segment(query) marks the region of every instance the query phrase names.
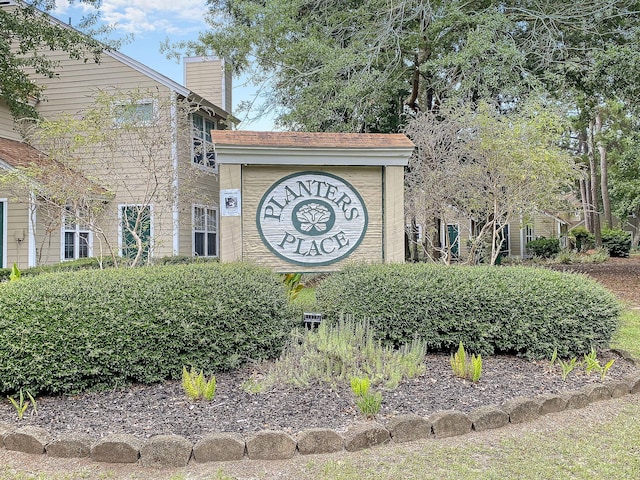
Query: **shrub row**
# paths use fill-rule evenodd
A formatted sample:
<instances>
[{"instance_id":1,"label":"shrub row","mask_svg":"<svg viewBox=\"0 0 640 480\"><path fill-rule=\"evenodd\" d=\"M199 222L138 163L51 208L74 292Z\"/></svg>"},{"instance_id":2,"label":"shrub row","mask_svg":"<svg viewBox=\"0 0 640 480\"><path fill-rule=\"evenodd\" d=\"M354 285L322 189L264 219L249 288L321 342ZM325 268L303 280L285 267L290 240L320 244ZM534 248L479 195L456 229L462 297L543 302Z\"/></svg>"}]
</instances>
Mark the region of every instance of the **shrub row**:
<instances>
[{"instance_id":1,"label":"shrub row","mask_svg":"<svg viewBox=\"0 0 640 480\"><path fill-rule=\"evenodd\" d=\"M526 248L528 252L532 255L536 257L545 258L552 258L560 252L560 244L559 239L555 238L546 238L542 237L531 241L526 243Z\"/></svg>"},{"instance_id":2,"label":"shrub row","mask_svg":"<svg viewBox=\"0 0 640 480\"><path fill-rule=\"evenodd\" d=\"M112 269L44 274L0 285L0 392L11 393L26 387L33 393L74 393L89 389L111 388L134 382L150 383L180 376L184 364L210 373L234 367L249 359L261 359L278 356L291 327L287 317L287 298L280 277L269 270L243 264L200 263L191 265L145 267L137 269Z\"/></svg>"},{"instance_id":3,"label":"shrub row","mask_svg":"<svg viewBox=\"0 0 640 480\"><path fill-rule=\"evenodd\" d=\"M487 355L498 353L512 353L532 359L550 358L555 348L561 358L587 353L593 347L603 347L607 345L616 327L621 308L614 295L586 276L527 267L508 267L500 268L484 266L469 267L422 264L399 265L352 265L326 279L317 291L318 306L328 320L334 321L343 315L369 319L383 342L396 345L410 342L415 335L424 340L430 351L452 351L462 342L472 352Z\"/></svg>"}]
</instances>

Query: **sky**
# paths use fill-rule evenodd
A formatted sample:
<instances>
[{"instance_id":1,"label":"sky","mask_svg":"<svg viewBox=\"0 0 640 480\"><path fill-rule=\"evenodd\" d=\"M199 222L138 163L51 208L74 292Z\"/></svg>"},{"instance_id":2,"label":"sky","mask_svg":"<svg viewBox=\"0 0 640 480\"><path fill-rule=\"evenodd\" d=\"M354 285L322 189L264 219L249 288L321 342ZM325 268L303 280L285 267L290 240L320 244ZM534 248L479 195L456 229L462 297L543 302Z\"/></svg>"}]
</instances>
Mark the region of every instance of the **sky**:
<instances>
[{"instance_id":1,"label":"sky","mask_svg":"<svg viewBox=\"0 0 640 480\"><path fill-rule=\"evenodd\" d=\"M168 59L160 51L160 44L168 38L171 43L198 39L198 33L210 28L205 20L207 9L205 0L103 0L101 8L101 21L114 27L111 37L118 39L131 38L119 51L179 83L184 84L182 64L173 59ZM237 114L236 107L240 101L251 100L255 97L257 88L242 78L234 78L232 96L234 113L241 121L237 128L241 130L257 130L268 131L273 130L273 119L269 117L252 121L244 114ZM58 0L52 14L65 23L78 24L91 7L77 2L70 5L68 0Z\"/></svg>"}]
</instances>

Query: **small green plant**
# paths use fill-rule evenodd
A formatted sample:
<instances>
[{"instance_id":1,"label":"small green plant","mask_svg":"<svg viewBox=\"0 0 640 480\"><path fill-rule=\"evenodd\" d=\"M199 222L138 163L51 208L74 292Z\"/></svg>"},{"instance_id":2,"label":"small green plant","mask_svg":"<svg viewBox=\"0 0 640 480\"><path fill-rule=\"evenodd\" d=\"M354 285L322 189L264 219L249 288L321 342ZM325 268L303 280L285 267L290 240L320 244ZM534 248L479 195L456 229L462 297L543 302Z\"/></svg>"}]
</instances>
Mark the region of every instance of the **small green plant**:
<instances>
[{"instance_id":1,"label":"small green plant","mask_svg":"<svg viewBox=\"0 0 640 480\"><path fill-rule=\"evenodd\" d=\"M472 354L471 360L470 365L471 363L470 375L471 373L471 379L474 383L478 382L481 376L482 372L482 360L481 355L476 356Z\"/></svg>"},{"instance_id":2,"label":"small green plant","mask_svg":"<svg viewBox=\"0 0 640 480\"><path fill-rule=\"evenodd\" d=\"M207 382L202 371L195 371L192 367L189 372L183 365L182 380L183 389L188 398L195 401L202 398L208 401L212 400L214 398L216 389L216 380L214 375Z\"/></svg>"},{"instance_id":3,"label":"small green plant","mask_svg":"<svg viewBox=\"0 0 640 480\"><path fill-rule=\"evenodd\" d=\"M477 356L473 354L469 358L467 355L462 342L460 342L458 349L451 357L451 365L453 372L457 377L470 380L475 383L479 381L482 373L482 360L481 355Z\"/></svg>"},{"instance_id":4,"label":"small green plant","mask_svg":"<svg viewBox=\"0 0 640 480\"><path fill-rule=\"evenodd\" d=\"M382 394L379 392L370 392L370 380L366 377L353 377L350 381L351 389L356 398L356 405L362 414L369 419L373 419L379 412L382 400Z\"/></svg>"},{"instance_id":5,"label":"small green plant","mask_svg":"<svg viewBox=\"0 0 640 480\"><path fill-rule=\"evenodd\" d=\"M37 406L36 401L32 395L27 389L26 394L30 400L25 400L24 390L20 389L18 394L19 396L17 401L11 396L7 396L8 399L15 409L17 413L19 419L22 420L25 412L28 408L31 402L33 413L37 414Z\"/></svg>"},{"instance_id":6,"label":"small green plant","mask_svg":"<svg viewBox=\"0 0 640 480\"><path fill-rule=\"evenodd\" d=\"M14 262L12 267L11 272L9 277L10 281L16 281L20 280L21 276L21 273L15 262Z\"/></svg>"},{"instance_id":7,"label":"small green plant","mask_svg":"<svg viewBox=\"0 0 640 480\"><path fill-rule=\"evenodd\" d=\"M611 359L606 365L602 366L597 358L596 350L592 348L589 354L584 354L585 370L588 375L593 371L599 372L602 381L604 380L608 371L614 363L616 359Z\"/></svg>"},{"instance_id":8,"label":"small green plant","mask_svg":"<svg viewBox=\"0 0 640 480\"><path fill-rule=\"evenodd\" d=\"M303 283L301 283L302 273L289 273L284 275L283 282L286 288L289 300L290 301L294 301L298 296L301 290L303 290L305 287Z\"/></svg>"},{"instance_id":9,"label":"small green plant","mask_svg":"<svg viewBox=\"0 0 640 480\"><path fill-rule=\"evenodd\" d=\"M567 361L559 360L557 361L558 365L560 365L562 373L561 374L563 380L567 380L566 379L571 372L575 369L578 364L577 359L576 357L571 358L573 359Z\"/></svg>"},{"instance_id":10,"label":"small green plant","mask_svg":"<svg viewBox=\"0 0 640 480\"><path fill-rule=\"evenodd\" d=\"M252 376L242 383L242 390L250 394L254 394L261 393L265 388L263 384L258 381Z\"/></svg>"}]
</instances>

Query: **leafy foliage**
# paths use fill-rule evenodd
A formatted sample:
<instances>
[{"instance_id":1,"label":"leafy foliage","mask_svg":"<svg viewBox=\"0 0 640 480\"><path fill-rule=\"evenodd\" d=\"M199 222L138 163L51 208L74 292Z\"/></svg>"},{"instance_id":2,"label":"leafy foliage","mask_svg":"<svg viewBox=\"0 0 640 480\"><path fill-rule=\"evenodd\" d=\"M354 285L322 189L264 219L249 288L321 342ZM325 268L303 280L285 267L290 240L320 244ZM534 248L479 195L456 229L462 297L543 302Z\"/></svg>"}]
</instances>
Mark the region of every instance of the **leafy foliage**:
<instances>
[{"instance_id":1,"label":"leafy foliage","mask_svg":"<svg viewBox=\"0 0 640 480\"><path fill-rule=\"evenodd\" d=\"M43 98L44 92L29 75L29 70L33 70L36 74L53 79L60 62L51 59L49 52L53 50L64 51L71 59L82 59L86 62L98 62L104 47L100 42L74 29L68 27L45 16L38 9L49 11L55 7L56 2L49 0L32 0L23 2L16 2L15 6L0 9L0 51L2 59L0 63L0 95L6 102L12 114L17 118L35 118L39 115L30 104L30 100ZM87 15L81 28L90 27L95 20L95 15ZM100 0L78 0L88 5L98 5Z\"/></svg>"},{"instance_id":2,"label":"leafy foliage","mask_svg":"<svg viewBox=\"0 0 640 480\"><path fill-rule=\"evenodd\" d=\"M208 401L212 400L214 398L216 390L216 380L215 376L211 376L209 380L206 380L202 371L197 371L192 368L189 372L184 365L183 367L182 374L182 387L187 397L191 400L195 400L204 399Z\"/></svg>"},{"instance_id":3,"label":"leafy foliage","mask_svg":"<svg viewBox=\"0 0 640 480\"><path fill-rule=\"evenodd\" d=\"M382 400L382 394L379 392L374 392L370 391L370 382L368 377L353 377L350 381L351 389L356 398L356 405L362 414L369 419L373 419L379 412Z\"/></svg>"},{"instance_id":4,"label":"leafy foliage","mask_svg":"<svg viewBox=\"0 0 640 480\"><path fill-rule=\"evenodd\" d=\"M482 360L481 355L476 356L474 353L471 357L467 356L462 342L460 342L458 349L452 356L450 360L453 372L457 377L470 380L475 383L479 381L482 371Z\"/></svg>"},{"instance_id":5,"label":"leafy foliage","mask_svg":"<svg viewBox=\"0 0 640 480\"><path fill-rule=\"evenodd\" d=\"M293 331L288 344L281 357L262 380L260 388L255 385L255 380L245 385L251 390L261 391L266 387L282 382L298 386L307 386L313 379L332 384L339 382L347 382L354 377L365 375L372 384L382 384L387 388L394 389L404 378L413 378L425 370L424 359L426 352L424 343L416 338L397 349L381 345L369 323L365 321L356 321L348 318L342 319L332 325L324 321L315 330Z\"/></svg>"},{"instance_id":6,"label":"leafy foliage","mask_svg":"<svg viewBox=\"0 0 640 480\"><path fill-rule=\"evenodd\" d=\"M560 244L559 239L555 238L550 238L548 239L543 237L527 242L526 247L527 251L536 257L545 258L550 258L556 255L560 252Z\"/></svg>"},{"instance_id":7,"label":"leafy foliage","mask_svg":"<svg viewBox=\"0 0 640 480\"><path fill-rule=\"evenodd\" d=\"M149 383L180 377L183 365L214 372L234 367L249 359L264 359L278 356L292 325L288 318L286 294L278 276L269 270L243 264L206 263L181 266L146 267L133 270L115 269L44 274L3 285L0 291L0 392L10 392L25 387L34 392L68 393L94 389L114 388L132 382Z\"/></svg>"},{"instance_id":8,"label":"leafy foliage","mask_svg":"<svg viewBox=\"0 0 640 480\"><path fill-rule=\"evenodd\" d=\"M318 288L316 293L320 309L328 321L337 321L341 315L349 314L357 318L368 318L382 345L398 345L409 342L417 336L432 351L452 351L461 343L478 354L511 353L534 359L549 358L556 347L559 356L580 355L592 349L606 346L616 328L621 307L615 296L593 280L584 276L528 267L449 266L425 264L406 264L402 265L352 265L326 279Z\"/></svg>"},{"instance_id":9,"label":"leafy foliage","mask_svg":"<svg viewBox=\"0 0 640 480\"><path fill-rule=\"evenodd\" d=\"M602 234L602 240L603 248L607 249L611 257L629 257L631 246L631 233L621 230L615 230L603 229Z\"/></svg>"}]
</instances>

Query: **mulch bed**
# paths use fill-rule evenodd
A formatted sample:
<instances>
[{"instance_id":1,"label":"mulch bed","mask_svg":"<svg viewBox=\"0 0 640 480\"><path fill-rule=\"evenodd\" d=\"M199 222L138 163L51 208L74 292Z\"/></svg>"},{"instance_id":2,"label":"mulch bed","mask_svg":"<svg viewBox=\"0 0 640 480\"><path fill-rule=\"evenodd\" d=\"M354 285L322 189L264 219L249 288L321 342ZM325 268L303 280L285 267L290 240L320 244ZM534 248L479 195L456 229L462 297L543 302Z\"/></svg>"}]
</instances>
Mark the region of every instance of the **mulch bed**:
<instances>
[{"instance_id":1,"label":"mulch bed","mask_svg":"<svg viewBox=\"0 0 640 480\"><path fill-rule=\"evenodd\" d=\"M253 372L249 367L233 372L216 375L218 386L215 398L210 402L203 401L191 402L186 399L179 382L170 382L149 386L138 385L113 391L72 396L41 397L37 399L37 416L28 414L18 423L15 410L5 401L0 406L0 420L16 425L35 425L43 427L53 434L64 432L83 432L98 437L113 433L128 433L143 438L159 434L179 434L194 442L206 435L215 432L234 432L245 433L268 429L281 430L292 433L315 427L331 428L340 431L362 418L355 406L353 396L348 386L333 387L323 384L317 384L305 389L283 388L259 394L247 394L240 386ZM452 373L448 356L430 354L426 362L427 370L423 376L403 382L396 390L383 391L383 403L378 419L382 423L395 415L412 413L425 416L440 410L453 409L466 412L484 405L500 405L511 398L572 390L601 380L598 375L575 371L570 374L566 381L562 380L559 367L551 369L549 362L530 362L516 357L498 356L484 359L482 379L476 384L455 377ZM634 365L609 350L599 355L602 365L612 358L617 358L606 378L619 378L636 371Z\"/></svg>"},{"instance_id":2,"label":"mulch bed","mask_svg":"<svg viewBox=\"0 0 640 480\"><path fill-rule=\"evenodd\" d=\"M128 433L142 438L169 433L182 435L194 442L211 432L226 432L248 433L266 429L275 429L293 433L309 428L320 427L344 430L348 425L361 419L348 386L333 387L320 383L304 389L282 388L259 394L247 394L240 385L255 372L256 368L246 367L234 372L217 375L218 390L213 401L188 402L178 381L148 386L137 386L100 393L89 393L78 396L41 397L37 399L38 415L30 415L31 408L19 423L14 408L6 401L0 403L0 421L18 425L38 425L54 434L71 431L88 433L96 437L114 433ZM395 415L411 413L426 416L437 411L453 409L465 412L484 405L500 405L509 399L578 389L587 384L601 381L598 375L575 371L563 382L559 366L552 370L548 362L530 362L516 357L498 356L484 359L482 379L476 384L456 378L452 373L448 356L430 354L426 362L427 370L423 376L403 382L396 390L383 391L383 401L378 420L384 422ZM640 256L629 259L612 259L602 264L590 264L553 267L560 270L579 271L592 276L619 295L625 301L640 307ZM606 378L617 379L636 371L636 367L613 352L605 351L598 354L603 365L611 358L617 358Z\"/></svg>"}]
</instances>

